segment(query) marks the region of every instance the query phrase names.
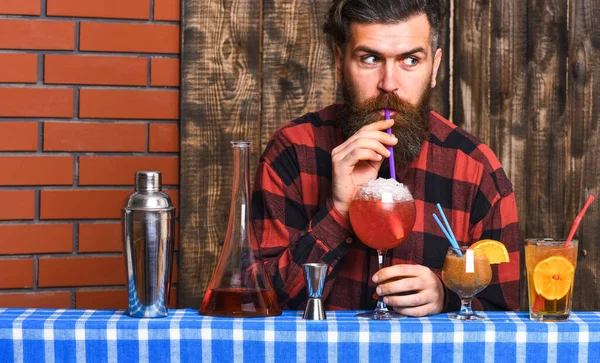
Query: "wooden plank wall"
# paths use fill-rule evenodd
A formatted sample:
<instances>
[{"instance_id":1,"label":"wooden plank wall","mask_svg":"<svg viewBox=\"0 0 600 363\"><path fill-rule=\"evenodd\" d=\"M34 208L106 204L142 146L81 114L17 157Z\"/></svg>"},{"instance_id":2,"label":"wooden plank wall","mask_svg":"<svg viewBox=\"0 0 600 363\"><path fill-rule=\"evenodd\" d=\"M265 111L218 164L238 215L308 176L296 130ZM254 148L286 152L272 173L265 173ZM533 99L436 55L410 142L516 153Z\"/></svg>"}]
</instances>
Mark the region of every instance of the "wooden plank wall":
<instances>
[{"instance_id":1,"label":"wooden plank wall","mask_svg":"<svg viewBox=\"0 0 600 363\"><path fill-rule=\"evenodd\" d=\"M180 273L183 279L179 280L180 295L183 299L178 306L198 308L219 256L227 225L232 181L232 155L230 141L236 139L253 140L252 157L255 167L259 152L260 98L260 10L255 1L213 1L199 0L185 2L184 15L185 23L183 31L185 58L182 62L182 103L181 146L181 190L185 190L180 199Z\"/></svg>"},{"instance_id":2,"label":"wooden plank wall","mask_svg":"<svg viewBox=\"0 0 600 363\"><path fill-rule=\"evenodd\" d=\"M598 127L600 98L600 0L512 1L447 0L449 14L442 26L440 45L444 50L444 58L432 99L433 108L484 141L495 151L514 185L520 217L521 237L561 237L566 235L576 215L590 193L600 197L600 131ZM255 168L260 152L275 129L291 119L339 100L339 92L331 54L324 42L321 26L329 5L329 0L186 0L184 4L183 28L181 160L181 238L179 307L198 308L218 257L227 224L232 173L230 139L253 140L251 169ZM576 310L600 310L599 260L600 200L588 212L577 235L581 244L575 294ZM527 299L523 294L521 307L526 309Z\"/></svg>"}]
</instances>

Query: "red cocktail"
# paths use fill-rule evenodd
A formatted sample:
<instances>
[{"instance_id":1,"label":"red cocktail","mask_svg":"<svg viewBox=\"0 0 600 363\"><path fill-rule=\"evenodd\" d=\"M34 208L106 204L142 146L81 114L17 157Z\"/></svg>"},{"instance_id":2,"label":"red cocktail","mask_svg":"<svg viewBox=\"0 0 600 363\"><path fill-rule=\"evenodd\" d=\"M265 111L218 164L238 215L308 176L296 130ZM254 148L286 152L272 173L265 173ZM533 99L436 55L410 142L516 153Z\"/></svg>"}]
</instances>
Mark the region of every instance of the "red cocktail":
<instances>
[{"instance_id":1,"label":"red cocktail","mask_svg":"<svg viewBox=\"0 0 600 363\"><path fill-rule=\"evenodd\" d=\"M393 179L380 179L363 184L356 194L350 206L350 221L357 237L368 246L377 250L379 258L379 269L383 268L384 257L387 251L400 245L410 235L415 221L416 213L413 197L407 187ZM358 315L356 316L380 320L399 318L403 315L388 310L386 305L383 301L383 297L380 296L375 311Z\"/></svg>"},{"instance_id":2,"label":"red cocktail","mask_svg":"<svg viewBox=\"0 0 600 363\"><path fill-rule=\"evenodd\" d=\"M381 201L355 200L351 203L350 212L350 218L353 229L355 233L361 240L365 244L373 249L386 250L394 248L401 244L406 238L411 233L415 219L415 210L414 201L404 201L389 203L382 203Z\"/></svg>"}]
</instances>

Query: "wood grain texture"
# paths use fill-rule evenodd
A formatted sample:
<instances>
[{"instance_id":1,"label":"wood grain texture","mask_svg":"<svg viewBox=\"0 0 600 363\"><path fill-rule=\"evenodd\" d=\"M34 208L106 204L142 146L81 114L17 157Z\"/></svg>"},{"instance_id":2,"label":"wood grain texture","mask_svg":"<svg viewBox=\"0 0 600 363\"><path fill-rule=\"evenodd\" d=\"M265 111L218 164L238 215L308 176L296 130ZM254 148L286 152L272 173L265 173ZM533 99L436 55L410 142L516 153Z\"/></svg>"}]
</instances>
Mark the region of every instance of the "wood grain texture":
<instances>
[{"instance_id":1,"label":"wood grain texture","mask_svg":"<svg viewBox=\"0 0 600 363\"><path fill-rule=\"evenodd\" d=\"M450 90L450 18L451 0L443 0L445 15L440 26L438 44L438 48L442 48L442 58L436 79L436 86L432 91L430 103L432 109L441 115L449 119L450 117L450 98L449 96Z\"/></svg>"},{"instance_id":2,"label":"wood grain texture","mask_svg":"<svg viewBox=\"0 0 600 363\"><path fill-rule=\"evenodd\" d=\"M452 68L453 76L453 122L481 138L484 143L489 143L490 135L489 90L490 2L477 0L459 0L454 2L454 56Z\"/></svg>"},{"instance_id":3,"label":"wood grain texture","mask_svg":"<svg viewBox=\"0 0 600 363\"><path fill-rule=\"evenodd\" d=\"M564 180L566 189L565 220L568 228L590 194L600 197L600 131L598 127L600 116L600 21L600 0L572 0L570 4L568 51L569 56L567 72L568 76L567 113L566 122L569 130L567 148L568 152L567 173ZM600 253L598 246L600 235L600 208L597 200L586 214L576 235L580 242L578 264L576 272L574 307L578 310L598 310L600 306L600 290L598 284Z\"/></svg>"},{"instance_id":4,"label":"wood grain texture","mask_svg":"<svg viewBox=\"0 0 600 363\"><path fill-rule=\"evenodd\" d=\"M181 253L178 297L179 307L198 308L217 261L221 248L219 242L224 240L231 195L232 161L231 140L242 139L255 141L253 149L257 156L259 143L257 127L260 118L259 77L259 24L260 8L254 0L230 0L226 1L186 1L184 10L182 106L184 111L181 132L182 193L181 204Z\"/></svg>"},{"instance_id":5,"label":"wood grain texture","mask_svg":"<svg viewBox=\"0 0 600 363\"><path fill-rule=\"evenodd\" d=\"M490 136L489 145L495 152L512 182L517 185L524 185L525 181L524 168L525 168L527 104L528 85L527 60L527 4L523 2L493 2L491 21L490 74ZM519 206L525 206L524 201L517 198Z\"/></svg>"},{"instance_id":6,"label":"wood grain texture","mask_svg":"<svg viewBox=\"0 0 600 363\"><path fill-rule=\"evenodd\" d=\"M558 237L565 236L565 193L564 182L566 175L566 152L567 132L565 115L567 20L567 1L556 1L534 0L529 3L529 66L528 70L530 86L528 104L528 137L526 169L530 174L526 185L527 191L525 216L526 220L525 237Z\"/></svg>"},{"instance_id":7,"label":"wood grain texture","mask_svg":"<svg viewBox=\"0 0 600 363\"><path fill-rule=\"evenodd\" d=\"M336 79L333 56L326 42L322 29L329 5L329 1L317 0L271 0L264 3L262 102L261 139L263 149L271 136L278 127L306 113L321 109L335 102L336 92Z\"/></svg>"},{"instance_id":8,"label":"wood grain texture","mask_svg":"<svg viewBox=\"0 0 600 363\"><path fill-rule=\"evenodd\" d=\"M528 30L527 13L527 2L506 2L492 2L491 16L490 79L489 87L490 101L490 135L489 146L497 155L514 187L519 215L520 236L525 234L527 204L526 200L527 190L526 185L528 178L526 167L527 113L528 78L527 67L527 34ZM521 285L521 296L527 296L526 284ZM520 299L525 302L520 308L527 309L527 299ZM523 267L521 277L526 282L525 270ZM524 255L522 255L522 266L524 266Z\"/></svg>"}]
</instances>

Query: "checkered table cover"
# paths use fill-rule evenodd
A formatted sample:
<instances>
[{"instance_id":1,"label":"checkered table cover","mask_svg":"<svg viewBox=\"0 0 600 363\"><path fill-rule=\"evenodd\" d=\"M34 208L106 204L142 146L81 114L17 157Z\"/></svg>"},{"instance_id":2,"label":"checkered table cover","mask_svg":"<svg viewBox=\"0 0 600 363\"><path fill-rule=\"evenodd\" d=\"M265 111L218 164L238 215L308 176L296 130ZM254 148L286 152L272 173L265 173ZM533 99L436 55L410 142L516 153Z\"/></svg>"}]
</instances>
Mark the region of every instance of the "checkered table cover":
<instances>
[{"instance_id":1,"label":"checkered table cover","mask_svg":"<svg viewBox=\"0 0 600 363\"><path fill-rule=\"evenodd\" d=\"M444 314L421 318L405 318L398 321L373 321L355 318L353 311L327 312L327 321L304 321L301 311L284 311L280 317L240 319L202 317L195 309L170 310L168 318L140 319L126 316L123 311L93 310L0 309L0 362L158 362L162 361L183 362L208 361L221 362L294 362L390 362L394 361L415 362L482 362L495 361L518 362L577 362L600 361L600 312L580 312L572 314L571 320L563 323L542 323L530 321L526 313L488 312L486 322L453 322Z\"/></svg>"}]
</instances>

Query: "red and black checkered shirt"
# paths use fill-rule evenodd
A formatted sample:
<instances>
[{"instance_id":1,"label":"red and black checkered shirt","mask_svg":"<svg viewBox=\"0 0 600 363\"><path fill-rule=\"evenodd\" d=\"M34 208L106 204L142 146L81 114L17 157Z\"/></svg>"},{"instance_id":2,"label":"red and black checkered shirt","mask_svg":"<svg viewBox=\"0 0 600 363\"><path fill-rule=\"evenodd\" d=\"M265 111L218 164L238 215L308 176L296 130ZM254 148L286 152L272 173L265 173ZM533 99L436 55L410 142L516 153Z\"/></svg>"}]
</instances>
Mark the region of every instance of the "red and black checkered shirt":
<instances>
[{"instance_id":1,"label":"red and black checkered shirt","mask_svg":"<svg viewBox=\"0 0 600 363\"><path fill-rule=\"evenodd\" d=\"M370 279L378 269L377 252L366 246L355 236L349 223L333 206L331 195L332 168L331 151L344 141L334 118L340 105L332 105L318 112L307 114L285 125L275 132L262 155L257 172L253 196L253 217L255 232L265 265L282 307L289 309L302 309L307 300L301 265L310 262L321 262L329 265L323 300L326 309L372 309L375 305L374 295L376 286ZM412 233L404 243L388 252L387 265L404 263L425 265L440 276L449 243L432 217L438 202L442 206L459 244L467 246L476 241L487 238L503 241L509 252L511 262L493 266L493 279L490 285L473 299L473 309L496 310L519 310L519 244L516 202L512 187L498 160L491 150L474 137L434 112L429 113L430 134L421 149L420 155L404 170L397 170L397 178L409 188L415 200L417 218ZM460 305L458 295L446 289L445 311L457 310Z\"/></svg>"}]
</instances>

